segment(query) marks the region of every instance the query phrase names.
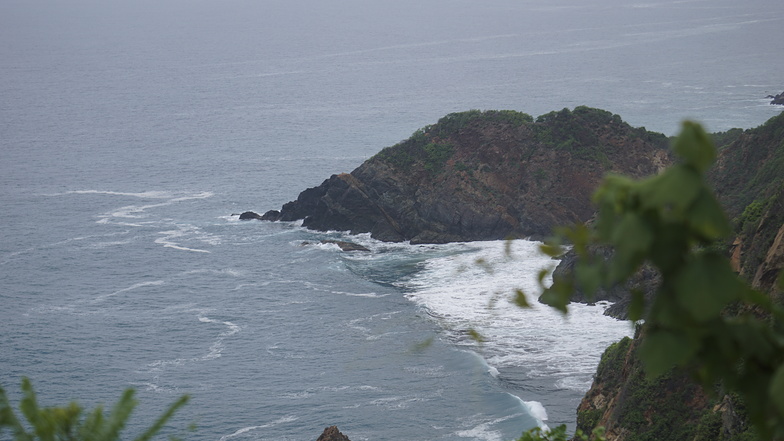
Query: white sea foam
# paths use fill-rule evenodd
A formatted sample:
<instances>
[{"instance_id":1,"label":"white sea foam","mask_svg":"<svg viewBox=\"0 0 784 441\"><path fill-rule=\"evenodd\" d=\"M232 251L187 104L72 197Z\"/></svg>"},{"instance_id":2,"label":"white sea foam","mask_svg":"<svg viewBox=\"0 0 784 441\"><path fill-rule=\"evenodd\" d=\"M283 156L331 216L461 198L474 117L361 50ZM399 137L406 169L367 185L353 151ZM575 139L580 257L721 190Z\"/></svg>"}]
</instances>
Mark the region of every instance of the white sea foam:
<instances>
[{"instance_id":1,"label":"white sea foam","mask_svg":"<svg viewBox=\"0 0 784 441\"><path fill-rule=\"evenodd\" d=\"M80 191L72 191L65 194L95 194L130 197L135 197L145 199L162 199L166 201L157 203L142 205L128 205L122 206L99 216L99 220L95 222L100 224L115 223L131 226L142 226L144 223L126 221L125 219L140 219L148 217L146 212L151 209L163 207L186 201L210 198L214 195L212 192L201 192L182 195L178 195L168 192L154 191L139 193L128 193L107 191L87 190Z\"/></svg>"},{"instance_id":2,"label":"white sea foam","mask_svg":"<svg viewBox=\"0 0 784 441\"><path fill-rule=\"evenodd\" d=\"M219 441L224 441L232 438L237 437L249 432L261 429L268 428L298 420L298 417L292 416L287 416L272 422L255 426L251 426L242 428L229 435L225 435L220 438Z\"/></svg>"},{"instance_id":3,"label":"white sea foam","mask_svg":"<svg viewBox=\"0 0 784 441\"><path fill-rule=\"evenodd\" d=\"M109 298L123 293L145 287L152 286L159 286L165 283L163 280L156 280L158 281L141 282L133 285L129 287L118 290L107 294L101 295L93 299L90 303L96 303L104 301Z\"/></svg>"},{"instance_id":4,"label":"white sea foam","mask_svg":"<svg viewBox=\"0 0 784 441\"><path fill-rule=\"evenodd\" d=\"M423 262L423 270L407 283L407 288L414 290L407 297L420 305L441 324L458 345L469 347L482 355L490 367L501 370L506 367L525 368L530 377L548 377L561 387L584 391L588 387L601 355L605 348L625 335L632 335L630 324L602 315L608 304L601 303L594 306L572 304L568 316L535 301L542 290L536 279L540 269L554 267L557 262L540 253L536 242L520 240L511 242L494 242L463 244L476 252L452 254ZM523 310L514 304L513 295L515 289L521 289L526 295L531 308ZM475 329L486 340L480 345L469 337L467 329Z\"/></svg>"},{"instance_id":5,"label":"white sea foam","mask_svg":"<svg viewBox=\"0 0 784 441\"><path fill-rule=\"evenodd\" d=\"M548 420L548 416L546 411L544 407L540 402L536 401L523 401L523 403L526 407L529 413L541 423Z\"/></svg>"},{"instance_id":6,"label":"white sea foam","mask_svg":"<svg viewBox=\"0 0 784 441\"><path fill-rule=\"evenodd\" d=\"M170 192L163 191L131 192L122 192L103 190L96 190L75 190L67 191L62 193L46 194L44 196L54 197L74 194L79 195L91 194L102 195L121 196L134 197L148 199L165 199L173 197Z\"/></svg>"},{"instance_id":7,"label":"white sea foam","mask_svg":"<svg viewBox=\"0 0 784 441\"><path fill-rule=\"evenodd\" d=\"M390 294L378 294L374 292L366 293L354 293L339 291L331 291L335 294L338 294L347 296L352 297L378 298L380 298L386 297Z\"/></svg>"},{"instance_id":8,"label":"white sea foam","mask_svg":"<svg viewBox=\"0 0 784 441\"><path fill-rule=\"evenodd\" d=\"M509 415L504 417L488 421L483 422L469 429L462 430L455 432L455 435L462 438L470 438L474 440L493 441L501 441L503 437L502 433L491 429L492 426L513 418L520 416L518 415Z\"/></svg>"},{"instance_id":9,"label":"white sea foam","mask_svg":"<svg viewBox=\"0 0 784 441\"><path fill-rule=\"evenodd\" d=\"M172 230L162 231L157 234L163 236L154 241L155 243L163 245L165 247L185 251L203 253L210 253L210 251L202 249L183 246L177 241L175 239L185 238L198 240L205 243L209 243L212 238L208 235L204 235L199 228L191 225L178 225L178 230Z\"/></svg>"}]
</instances>

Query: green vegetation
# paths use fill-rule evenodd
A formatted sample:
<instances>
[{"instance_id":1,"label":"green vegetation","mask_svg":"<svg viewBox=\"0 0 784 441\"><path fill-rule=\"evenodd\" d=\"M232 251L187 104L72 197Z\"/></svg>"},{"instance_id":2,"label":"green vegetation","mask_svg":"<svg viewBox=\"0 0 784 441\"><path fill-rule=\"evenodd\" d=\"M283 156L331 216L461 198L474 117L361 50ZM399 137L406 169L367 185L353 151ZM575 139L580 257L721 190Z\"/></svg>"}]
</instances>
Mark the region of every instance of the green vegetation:
<instances>
[{"instance_id":1,"label":"green vegetation","mask_svg":"<svg viewBox=\"0 0 784 441\"><path fill-rule=\"evenodd\" d=\"M722 201L731 218L739 216L749 204L772 196L781 192L784 182L784 113L770 119L760 127L741 132L729 131L727 135L718 135L722 143L735 139L735 143L731 146L726 145L722 152L723 159L720 169L711 171L708 176L713 185L722 196Z\"/></svg>"},{"instance_id":2,"label":"green vegetation","mask_svg":"<svg viewBox=\"0 0 784 441\"><path fill-rule=\"evenodd\" d=\"M589 294L601 286L608 287L625 281L645 264L654 266L662 278L654 299L647 301L641 292L633 292L629 315L633 321L645 319L644 334L638 351L646 376L633 400L648 400L660 387L656 382L665 381L675 367L697 381L708 395L716 395L716 386L738 394L745 406L745 411L762 441L784 437L784 310L766 295L752 289L734 274L727 259L710 245L731 233L730 223L704 179L704 174L715 159L715 151L708 136L697 124L687 122L672 148L682 161L661 174L639 181L619 176L608 176L593 197L599 209L596 221L591 228L581 225L560 231L561 239L570 241L580 258L571 275L556 279L540 300L564 312L574 289L578 287ZM607 260L591 255L589 245L611 246L615 253ZM557 257L562 249L555 243L541 247L547 253ZM627 419L645 421L646 416L628 408ZM738 313L726 315L725 310L731 306ZM710 421L705 421L704 429L708 431ZM781 278L778 289L784 289Z\"/></svg>"},{"instance_id":3,"label":"green vegetation","mask_svg":"<svg viewBox=\"0 0 784 441\"><path fill-rule=\"evenodd\" d=\"M86 415L81 406L74 402L62 407L40 407L30 381L24 377L21 388L24 395L19 404L20 411L29 425L29 429L21 422L10 405L4 390L0 387L0 436L9 431L15 441L114 441L120 439L120 435L137 403L133 397L134 393L133 389L127 389L113 408L109 415L104 415L103 409L100 405ZM174 413L188 401L188 396L182 396L176 401L147 429L133 440L136 441L148 441L158 434Z\"/></svg>"},{"instance_id":4,"label":"green vegetation","mask_svg":"<svg viewBox=\"0 0 784 441\"><path fill-rule=\"evenodd\" d=\"M423 160L423 167L428 171L432 173L437 173L441 171L445 165L447 160L453 155L454 149L450 143L429 143L422 147L425 153L425 156Z\"/></svg>"},{"instance_id":5,"label":"green vegetation","mask_svg":"<svg viewBox=\"0 0 784 441\"><path fill-rule=\"evenodd\" d=\"M495 123L509 125L516 127L532 123L533 119L530 115L520 112L508 110L492 111L469 110L465 112L451 113L440 119L436 124L427 126L414 132L409 139L390 147L385 148L372 158L384 162L394 167L409 169L420 167L431 174L437 174L441 172L449 159L453 156L454 149L450 138L466 128L472 124L480 124ZM469 167L463 163L459 171L468 171Z\"/></svg>"},{"instance_id":6,"label":"green vegetation","mask_svg":"<svg viewBox=\"0 0 784 441\"><path fill-rule=\"evenodd\" d=\"M587 441L591 439L595 441L605 441L603 428L598 428L591 433L590 436L579 430L575 433L573 437L568 438L566 434L566 425L561 425L551 430L544 430L538 427L537 427L526 432L516 441L567 441L567 439L573 441Z\"/></svg>"},{"instance_id":7,"label":"green vegetation","mask_svg":"<svg viewBox=\"0 0 784 441\"><path fill-rule=\"evenodd\" d=\"M627 132L628 135L642 139L663 147L667 141L664 135L648 132L644 129L633 129L618 116L604 110L580 106L571 111L567 108L542 115L537 118L534 130L536 140L546 148L561 150L568 152L577 158L596 161L606 169L611 165L608 156L610 149L597 134L599 128L606 126L613 126L618 133Z\"/></svg>"},{"instance_id":8,"label":"green vegetation","mask_svg":"<svg viewBox=\"0 0 784 441\"><path fill-rule=\"evenodd\" d=\"M473 122L490 123L501 123L513 126L521 126L533 122L533 117L525 113L509 110L498 110L482 111L473 109L468 111L449 114L439 120L437 124L433 127L433 135L441 137L450 136L458 131L463 129Z\"/></svg>"},{"instance_id":9,"label":"green vegetation","mask_svg":"<svg viewBox=\"0 0 784 441\"><path fill-rule=\"evenodd\" d=\"M743 130L739 128L734 128L724 132L718 132L710 134L713 144L720 150L726 146L737 140L742 134Z\"/></svg>"},{"instance_id":10,"label":"green vegetation","mask_svg":"<svg viewBox=\"0 0 784 441\"><path fill-rule=\"evenodd\" d=\"M596 374L596 380L601 382L607 387L613 389L619 386L617 373L622 370L624 361L632 343L632 339L628 337L624 338L608 347L602 355Z\"/></svg>"}]
</instances>

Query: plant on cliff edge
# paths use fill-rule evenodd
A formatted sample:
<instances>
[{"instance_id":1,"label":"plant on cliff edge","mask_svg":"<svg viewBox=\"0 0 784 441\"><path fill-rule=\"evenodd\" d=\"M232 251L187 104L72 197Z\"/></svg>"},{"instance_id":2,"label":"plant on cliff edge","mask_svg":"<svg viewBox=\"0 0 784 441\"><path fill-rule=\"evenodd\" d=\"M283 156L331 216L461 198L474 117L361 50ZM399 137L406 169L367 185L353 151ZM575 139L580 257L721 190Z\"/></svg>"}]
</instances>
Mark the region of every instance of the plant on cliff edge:
<instances>
[{"instance_id":1,"label":"plant on cliff edge","mask_svg":"<svg viewBox=\"0 0 784 441\"><path fill-rule=\"evenodd\" d=\"M560 236L571 242L580 259L571 275L555 279L542 295L542 301L564 312L575 287L592 294L599 286L609 287L622 283L647 263L654 266L661 275L661 281L653 300L648 302L641 292L633 291L629 315L633 321L645 319L645 336L640 354L648 376L655 377L676 366L691 374L711 394L716 384L740 395L746 404L748 417L762 440L784 438L784 310L764 294L752 289L733 272L726 258L710 245L731 233L730 223L702 176L715 159L715 151L709 138L698 124L687 122L672 148L682 160L661 174L639 181L620 176L608 176L593 196L599 211L595 223L591 228L582 225L560 230ZM615 251L608 261L591 255L588 246L594 244L610 246ZM552 242L541 248L551 256L561 255L561 248ZM725 314L728 306L734 306L734 314ZM779 289L784 289L784 280L779 279Z\"/></svg>"},{"instance_id":2,"label":"plant on cliff edge","mask_svg":"<svg viewBox=\"0 0 784 441\"><path fill-rule=\"evenodd\" d=\"M18 406L31 430L29 431L16 415L8 400L4 390L0 387L0 435L7 431L11 433L15 441L114 441L120 439L120 435L137 403L133 397L134 389L127 389L112 409L111 413L105 416L101 405L83 416L83 408L74 402L62 407L40 407L31 383L29 379L23 378L21 387L23 396ZM151 426L133 440L136 441L147 441L152 439L163 427L176 411L188 401L189 397L185 395L174 402Z\"/></svg>"}]
</instances>

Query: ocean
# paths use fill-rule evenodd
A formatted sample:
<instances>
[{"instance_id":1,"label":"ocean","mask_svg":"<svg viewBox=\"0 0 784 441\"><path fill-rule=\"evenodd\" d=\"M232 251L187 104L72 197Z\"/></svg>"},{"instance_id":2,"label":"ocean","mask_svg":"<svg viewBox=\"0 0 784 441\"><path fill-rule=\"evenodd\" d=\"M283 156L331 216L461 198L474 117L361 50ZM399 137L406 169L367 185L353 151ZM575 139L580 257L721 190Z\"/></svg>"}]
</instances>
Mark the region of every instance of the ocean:
<instances>
[{"instance_id":1,"label":"ocean","mask_svg":"<svg viewBox=\"0 0 784 441\"><path fill-rule=\"evenodd\" d=\"M60 405L77 398L84 406L112 405L127 386L135 388L140 403L127 430L136 433L183 393L192 401L174 417L167 434L196 423L188 441L315 440L326 425L336 425L354 441L403 439L507 441L534 426L574 425L577 403L588 388L604 347L632 332L630 325L604 316L605 304L573 306L567 318L541 305L525 311L508 302L516 287L536 298L538 270L556 265L529 241L419 245L383 243L364 236L306 231L298 223L239 222L237 212L275 209L335 173L350 172L370 156L451 112L473 109L514 109L534 115L582 105L610 110L631 124L673 135L684 118L698 120L711 131L756 127L782 110L765 98L784 91L784 7L779 0L695 0L631 2L616 0L179 0L97 1L4 0L0 5L0 384L16 404L22 375L31 378L43 405ZM351 240L370 248L370 253L347 253L321 239ZM482 343L469 338L471 328L483 334Z\"/></svg>"}]
</instances>

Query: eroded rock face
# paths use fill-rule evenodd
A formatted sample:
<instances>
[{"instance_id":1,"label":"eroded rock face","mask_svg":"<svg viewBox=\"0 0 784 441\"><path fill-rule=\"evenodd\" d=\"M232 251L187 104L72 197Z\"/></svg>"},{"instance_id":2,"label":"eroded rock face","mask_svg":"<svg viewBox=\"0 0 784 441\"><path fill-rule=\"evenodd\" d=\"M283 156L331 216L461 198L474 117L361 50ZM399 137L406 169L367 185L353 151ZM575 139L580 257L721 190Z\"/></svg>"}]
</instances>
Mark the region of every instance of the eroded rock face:
<instances>
[{"instance_id":1,"label":"eroded rock face","mask_svg":"<svg viewBox=\"0 0 784 441\"><path fill-rule=\"evenodd\" d=\"M591 194L607 171L638 177L653 174L671 163L666 137L631 127L616 115L596 109L578 108L573 111L567 109L539 117L535 123L530 116L516 112L469 112L449 115L434 125L416 132L410 139L381 151L349 174L333 175L319 186L303 191L296 200L285 204L279 212L271 211L263 215L266 220L303 220L303 226L316 230L335 230L366 233L379 240L418 243L438 243L550 235L553 226L585 221L592 216Z\"/></svg>"},{"instance_id":2,"label":"eroded rock face","mask_svg":"<svg viewBox=\"0 0 784 441\"><path fill-rule=\"evenodd\" d=\"M341 433L336 426L331 426L326 428L319 438L318 437L317 441L350 441L350 439L346 436Z\"/></svg>"}]
</instances>

